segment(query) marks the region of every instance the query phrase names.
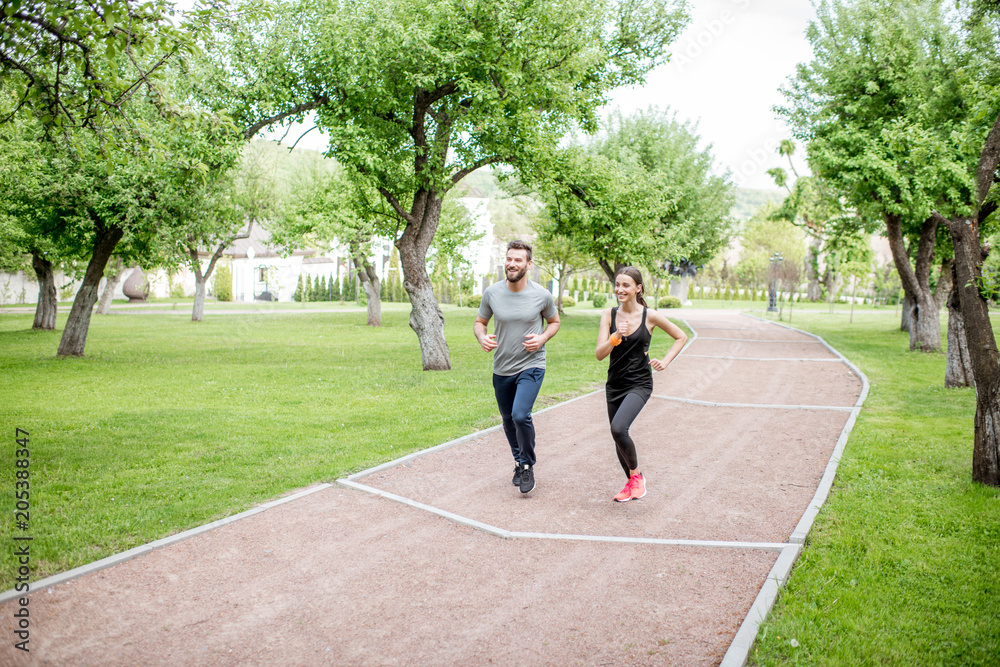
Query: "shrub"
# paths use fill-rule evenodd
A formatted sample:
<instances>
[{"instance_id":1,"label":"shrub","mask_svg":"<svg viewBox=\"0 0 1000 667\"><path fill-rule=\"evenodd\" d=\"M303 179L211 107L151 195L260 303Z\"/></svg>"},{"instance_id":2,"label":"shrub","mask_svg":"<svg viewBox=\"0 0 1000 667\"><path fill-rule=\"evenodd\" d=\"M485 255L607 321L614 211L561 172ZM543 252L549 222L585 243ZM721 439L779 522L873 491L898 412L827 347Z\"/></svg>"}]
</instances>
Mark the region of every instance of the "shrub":
<instances>
[{"instance_id":1,"label":"shrub","mask_svg":"<svg viewBox=\"0 0 1000 667\"><path fill-rule=\"evenodd\" d=\"M657 306L659 308L678 308L682 305L681 301L677 297L669 296L664 296L659 299Z\"/></svg>"},{"instance_id":2,"label":"shrub","mask_svg":"<svg viewBox=\"0 0 1000 667\"><path fill-rule=\"evenodd\" d=\"M169 292L171 298L179 299L185 297L185 292L183 283L174 283L171 279Z\"/></svg>"},{"instance_id":3,"label":"shrub","mask_svg":"<svg viewBox=\"0 0 1000 667\"><path fill-rule=\"evenodd\" d=\"M595 293L592 297L592 301L594 308L602 308L605 306L607 299L606 295L601 293Z\"/></svg>"},{"instance_id":4,"label":"shrub","mask_svg":"<svg viewBox=\"0 0 1000 667\"><path fill-rule=\"evenodd\" d=\"M569 296L564 296L562 299L562 304L563 308L573 307L577 304L574 298Z\"/></svg>"},{"instance_id":5,"label":"shrub","mask_svg":"<svg viewBox=\"0 0 1000 667\"><path fill-rule=\"evenodd\" d=\"M465 300L464 305L473 308L478 309L481 304L482 298L482 294L478 294L472 296Z\"/></svg>"},{"instance_id":6,"label":"shrub","mask_svg":"<svg viewBox=\"0 0 1000 667\"><path fill-rule=\"evenodd\" d=\"M215 296L218 301L232 301L233 297L232 278L231 269L225 265L218 265L215 271L214 287L213 291Z\"/></svg>"}]
</instances>

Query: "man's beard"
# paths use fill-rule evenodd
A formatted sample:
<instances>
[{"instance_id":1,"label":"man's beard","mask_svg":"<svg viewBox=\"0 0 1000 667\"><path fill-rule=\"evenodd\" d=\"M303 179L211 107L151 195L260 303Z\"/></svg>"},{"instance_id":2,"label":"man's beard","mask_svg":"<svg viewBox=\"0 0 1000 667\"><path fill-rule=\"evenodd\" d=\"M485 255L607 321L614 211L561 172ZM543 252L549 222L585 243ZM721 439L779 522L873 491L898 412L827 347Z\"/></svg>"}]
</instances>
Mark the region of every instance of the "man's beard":
<instances>
[{"instance_id":1,"label":"man's beard","mask_svg":"<svg viewBox=\"0 0 1000 667\"><path fill-rule=\"evenodd\" d=\"M508 282L515 283L521 280L525 275L528 267L525 267L518 271L512 275L509 269L505 272Z\"/></svg>"}]
</instances>

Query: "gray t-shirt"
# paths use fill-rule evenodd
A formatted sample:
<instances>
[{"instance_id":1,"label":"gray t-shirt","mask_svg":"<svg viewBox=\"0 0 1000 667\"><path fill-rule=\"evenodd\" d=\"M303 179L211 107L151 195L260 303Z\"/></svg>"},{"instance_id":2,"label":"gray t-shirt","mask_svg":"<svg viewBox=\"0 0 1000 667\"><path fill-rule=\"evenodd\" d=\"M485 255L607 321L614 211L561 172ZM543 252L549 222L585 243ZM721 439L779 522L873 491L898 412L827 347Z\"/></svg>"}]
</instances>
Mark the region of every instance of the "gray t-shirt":
<instances>
[{"instance_id":1,"label":"gray t-shirt","mask_svg":"<svg viewBox=\"0 0 1000 667\"><path fill-rule=\"evenodd\" d=\"M525 288L519 292L508 290L507 281L503 280L487 287L484 291L478 314L485 319L495 318L496 349L493 364L493 374L504 376L515 375L528 368L546 368L546 355L544 346L532 354L522 347L526 335L543 333L545 326L545 321L555 316L557 310L551 293L540 285L529 280Z\"/></svg>"}]
</instances>

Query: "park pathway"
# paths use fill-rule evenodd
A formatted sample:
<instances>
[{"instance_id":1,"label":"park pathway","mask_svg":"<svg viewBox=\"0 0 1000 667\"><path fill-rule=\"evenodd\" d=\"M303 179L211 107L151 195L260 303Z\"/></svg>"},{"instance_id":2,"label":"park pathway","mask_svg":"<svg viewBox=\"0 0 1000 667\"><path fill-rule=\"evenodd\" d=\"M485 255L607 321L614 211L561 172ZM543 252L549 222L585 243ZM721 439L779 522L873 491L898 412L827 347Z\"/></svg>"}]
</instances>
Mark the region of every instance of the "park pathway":
<instances>
[{"instance_id":1,"label":"park pathway","mask_svg":"<svg viewBox=\"0 0 1000 667\"><path fill-rule=\"evenodd\" d=\"M761 619L798 554L805 535L832 482L835 464L868 387L862 376L821 341L809 335L731 311L680 311L697 336L666 372L655 374L654 395L632 428L649 491L644 499L619 505L610 500L625 482L613 452L602 391L537 412L537 489L524 497L510 483L509 451L501 430L494 428L283 499L241 518L133 551L140 556L69 579L38 582L31 588L31 654L13 650L13 604L0 607L0 664L97 665L661 665L742 665ZM653 348L666 350L663 332L657 332Z\"/></svg>"}]
</instances>

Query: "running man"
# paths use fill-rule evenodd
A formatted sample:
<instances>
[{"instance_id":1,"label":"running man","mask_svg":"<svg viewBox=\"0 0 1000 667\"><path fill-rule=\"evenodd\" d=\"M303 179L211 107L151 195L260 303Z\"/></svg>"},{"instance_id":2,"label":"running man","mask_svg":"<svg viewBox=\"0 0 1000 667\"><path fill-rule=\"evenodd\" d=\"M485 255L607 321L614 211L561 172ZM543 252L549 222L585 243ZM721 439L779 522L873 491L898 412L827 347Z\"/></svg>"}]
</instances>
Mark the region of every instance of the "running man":
<instances>
[{"instance_id":1,"label":"running man","mask_svg":"<svg viewBox=\"0 0 1000 667\"><path fill-rule=\"evenodd\" d=\"M560 322L553 297L544 287L529 280L528 271L532 264L532 247L521 240L513 240L508 245L505 262L506 280L485 288L473 331L484 352L495 351L493 363L493 385L505 432L515 463L512 482L525 495L534 489L535 435L531 412L544 377L546 362L545 344L559 330ZM495 334L487 334L487 324L495 316Z\"/></svg>"}]
</instances>

